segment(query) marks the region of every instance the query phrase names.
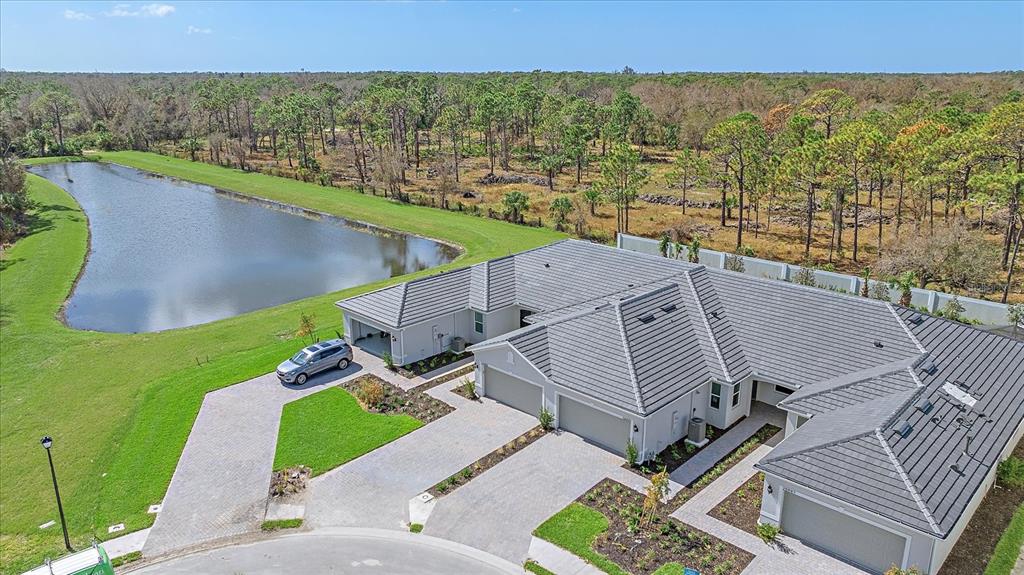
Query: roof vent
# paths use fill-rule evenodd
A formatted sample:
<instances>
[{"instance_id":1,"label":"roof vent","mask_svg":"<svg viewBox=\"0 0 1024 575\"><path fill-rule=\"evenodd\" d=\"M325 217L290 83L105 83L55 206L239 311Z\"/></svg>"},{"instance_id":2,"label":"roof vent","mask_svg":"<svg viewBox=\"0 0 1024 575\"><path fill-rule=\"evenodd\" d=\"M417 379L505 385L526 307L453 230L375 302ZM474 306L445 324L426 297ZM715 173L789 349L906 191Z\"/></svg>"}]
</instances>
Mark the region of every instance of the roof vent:
<instances>
[{"instance_id":1,"label":"roof vent","mask_svg":"<svg viewBox=\"0 0 1024 575\"><path fill-rule=\"evenodd\" d=\"M898 435L903 438L907 438L910 434L912 432L913 428L909 422L903 420L898 422L896 427L896 431Z\"/></svg>"},{"instance_id":2,"label":"roof vent","mask_svg":"<svg viewBox=\"0 0 1024 575\"><path fill-rule=\"evenodd\" d=\"M927 398L923 398L918 402L916 406L918 410L925 414L929 413L933 409L933 405L931 401Z\"/></svg>"},{"instance_id":3,"label":"roof vent","mask_svg":"<svg viewBox=\"0 0 1024 575\"><path fill-rule=\"evenodd\" d=\"M910 318L909 322L917 326L921 325L924 321L924 317L922 315L918 314Z\"/></svg>"},{"instance_id":4,"label":"roof vent","mask_svg":"<svg viewBox=\"0 0 1024 575\"><path fill-rule=\"evenodd\" d=\"M663 312L668 313L675 311L678 307L674 304L668 304L666 305L660 307L662 308L660 308Z\"/></svg>"},{"instance_id":5,"label":"roof vent","mask_svg":"<svg viewBox=\"0 0 1024 575\"><path fill-rule=\"evenodd\" d=\"M550 263L545 263L544 266L546 268L551 268Z\"/></svg>"},{"instance_id":6,"label":"roof vent","mask_svg":"<svg viewBox=\"0 0 1024 575\"><path fill-rule=\"evenodd\" d=\"M937 370L937 366L933 360L929 356L920 363L919 367L925 372L930 375L934 375Z\"/></svg>"},{"instance_id":7,"label":"roof vent","mask_svg":"<svg viewBox=\"0 0 1024 575\"><path fill-rule=\"evenodd\" d=\"M950 469L955 473L962 476L964 474L958 464L952 464L951 466L950 464Z\"/></svg>"},{"instance_id":8,"label":"roof vent","mask_svg":"<svg viewBox=\"0 0 1024 575\"><path fill-rule=\"evenodd\" d=\"M713 311L709 313L708 316L714 319L719 319L719 312L717 311Z\"/></svg>"},{"instance_id":9,"label":"roof vent","mask_svg":"<svg viewBox=\"0 0 1024 575\"><path fill-rule=\"evenodd\" d=\"M655 317L653 313L650 313L643 315L638 318L642 323L649 323L655 319Z\"/></svg>"},{"instance_id":10,"label":"roof vent","mask_svg":"<svg viewBox=\"0 0 1024 575\"><path fill-rule=\"evenodd\" d=\"M960 387L947 381L942 387L943 391L944 391L953 398L969 408L974 406L978 400L965 391Z\"/></svg>"},{"instance_id":11,"label":"roof vent","mask_svg":"<svg viewBox=\"0 0 1024 575\"><path fill-rule=\"evenodd\" d=\"M882 348L884 347L882 342L879 340L874 340L873 343L874 347L878 348Z\"/></svg>"}]
</instances>

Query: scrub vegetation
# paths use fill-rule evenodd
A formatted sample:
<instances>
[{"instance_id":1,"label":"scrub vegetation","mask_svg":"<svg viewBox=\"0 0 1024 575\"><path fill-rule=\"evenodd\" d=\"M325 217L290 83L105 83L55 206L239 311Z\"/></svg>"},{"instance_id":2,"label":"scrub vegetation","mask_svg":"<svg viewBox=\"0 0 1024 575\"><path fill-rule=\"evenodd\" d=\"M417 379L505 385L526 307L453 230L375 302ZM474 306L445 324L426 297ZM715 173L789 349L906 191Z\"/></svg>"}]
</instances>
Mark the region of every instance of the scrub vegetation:
<instances>
[{"instance_id":1,"label":"scrub vegetation","mask_svg":"<svg viewBox=\"0 0 1024 575\"><path fill-rule=\"evenodd\" d=\"M38 438L48 434L54 438L53 455L74 546L108 538L107 526L124 522L128 532L147 527L154 521L147 507L162 500L205 393L273 370L278 363L305 343L294 332L302 312L320 317L319 331L327 338L342 328L340 314L332 303L341 298L420 275L436 273L437 269L287 304L204 325L158 333L116 334L72 330L61 324L57 314L73 286L87 252L88 230L85 216L72 198L57 186L31 174L26 178L28 197L34 202L25 236L3 251L0 267L0 380L0 442L0 482L4 487L0 504L0 555L4 574L18 572L62 553L60 528L40 530L37 526L57 517L48 467ZM138 152L124 152L103 156L120 164L399 229L459 244L465 252L450 268L549 243L562 236L551 230L525 227L399 203L346 189L339 189Z\"/></svg>"}]
</instances>

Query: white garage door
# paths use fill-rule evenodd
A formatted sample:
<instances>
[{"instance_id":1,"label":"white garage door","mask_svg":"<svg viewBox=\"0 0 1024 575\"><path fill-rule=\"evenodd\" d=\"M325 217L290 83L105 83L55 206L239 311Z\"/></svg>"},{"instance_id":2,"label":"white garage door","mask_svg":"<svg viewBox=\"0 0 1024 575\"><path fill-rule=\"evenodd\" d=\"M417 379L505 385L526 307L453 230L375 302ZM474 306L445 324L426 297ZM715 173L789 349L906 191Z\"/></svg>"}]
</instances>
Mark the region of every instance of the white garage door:
<instances>
[{"instance_id":1,"label":"white garage door","mask_svg":"<svg viewBox=\"0 0 1024 575\"><path fill-rule=\"evenodd\" d=\"M623 454L628 440L628 424L626 419L615 416L560 395L558 407L558 424L561 429L569 431L594 442L618 454Z\"/></svg>"},{"instance_id":2,"label":"white garage door","mask_svg":"<svg viewBox=\"0 0 1024 575\"><path fill-rule=\"evenodd\" d=\"M542 388L526 381L489 368L485 370L484 391L486 396L537 417L540 413L542 401Z\"/></svg>"},{"instance_id":3,"label":"white garage door","mask_svg":"<svg viewBox=\"0 0 1024 575\"><path fill-rule=\"evenodd\" d=\"M898 535L816 503L787 491L784 496L782 516L782 531L806 543L876 573L883 573L893 565L902 566L906 539Z\"/></svg>"}]
</instances>

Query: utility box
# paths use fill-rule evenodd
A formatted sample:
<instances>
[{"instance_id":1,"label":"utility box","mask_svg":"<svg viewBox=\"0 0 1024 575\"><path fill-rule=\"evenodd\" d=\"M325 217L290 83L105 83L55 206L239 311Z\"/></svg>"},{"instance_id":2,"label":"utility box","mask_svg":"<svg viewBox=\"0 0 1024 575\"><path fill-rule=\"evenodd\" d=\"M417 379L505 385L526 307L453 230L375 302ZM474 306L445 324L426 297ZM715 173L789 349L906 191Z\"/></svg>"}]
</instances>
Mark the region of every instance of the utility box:
<instances>
[{"instance_id":1,"label":"utility box","mask_svg":"<svg viewBox=\"0 0 1024 575\"><path fill-rule=\"evenodd\" d=\"M452 340L451 347L453 352L458 353L462 353L465 351L466 343L464 338L456 336Z\"/></svg>"},{"instance_id":2,"label":"utility box","mask_svg":"<svg viewBox=\"0 0 1024 575\"><path fill-rule=\"evenodd\" d=\"M706 424L704 418L695 417L690 419L688 425L687 442L700 447L706 444L708 441L706 437Z\"/></svg>"}]
</instances>

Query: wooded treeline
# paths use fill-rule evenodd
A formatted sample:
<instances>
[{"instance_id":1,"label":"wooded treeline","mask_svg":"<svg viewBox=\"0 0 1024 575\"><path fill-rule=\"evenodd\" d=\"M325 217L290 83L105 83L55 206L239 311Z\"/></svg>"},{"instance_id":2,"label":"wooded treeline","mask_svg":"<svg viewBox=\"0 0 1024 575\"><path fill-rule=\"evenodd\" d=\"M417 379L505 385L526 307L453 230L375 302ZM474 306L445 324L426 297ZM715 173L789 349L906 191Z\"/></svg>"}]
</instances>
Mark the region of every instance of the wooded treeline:
<instances>
[{"instance_id":1,"label":"wooded treeline","mask_svg":"<svg viewBox=\"0 0 1024 575\"><path fill-rule=\"evenodd\" d=\"M665 184L682 192L684 214L688 191L700 186L718 189L721 226L736 212L736 250L744 251L744 233L757 233L780 204L805 204L805 256L809 254L816 211L827 210L831 227L827 260L860 259L867 243L883 253L883 221L894 219L897 237L905 224L934 236L937 212L945 225L943 250L959 249L944 239L959 234L973 216L1005 211L999 264L1005 274L1003 300L1009 290L1024 223L1020 189L1024 178L1024 73L930 75L736 74L634 74L627 71L619 74L555 73L435 74L55 74L3 73L0 83L0 148L4 156L74 155L86 148L147 150L169 142L192 158L249 170L254 156L267 153L293 169L299 178L330 184L335 177L317 160L341 148L352 158L348 178L402 200L409 170L418 170L429 155L440 208L457 189L465 158L485 158L490 173L510 170L512 159L527 162L546 176L548 187L567 169L581 185L584 172L596 168L596 176L576 194L553 199L549 210L560 228L574 211L576 232L583 234L587 214L603 203L614 205L617 231L629 231L631 210L651 176L646 152L654 147L672 152L676 159ZM945 277L894 248L887 273L912 271L920 284L942 280L955 289L971 289L978 276ZM502 201L510 220L520 221L530 201L526 195L510 191ZM874 209L877 233L862 224L863 209ZM964 253L941 256L964 262Z\"/></svg>"}]
</instances>

